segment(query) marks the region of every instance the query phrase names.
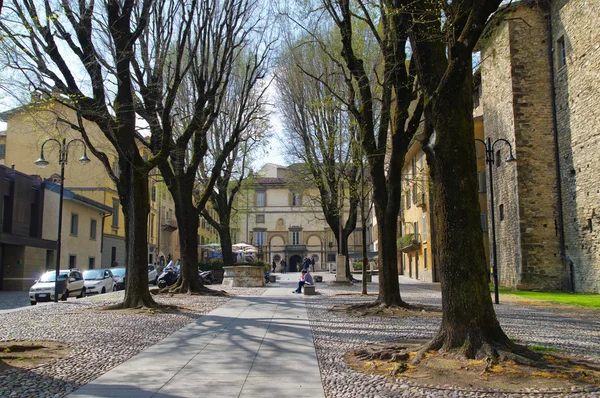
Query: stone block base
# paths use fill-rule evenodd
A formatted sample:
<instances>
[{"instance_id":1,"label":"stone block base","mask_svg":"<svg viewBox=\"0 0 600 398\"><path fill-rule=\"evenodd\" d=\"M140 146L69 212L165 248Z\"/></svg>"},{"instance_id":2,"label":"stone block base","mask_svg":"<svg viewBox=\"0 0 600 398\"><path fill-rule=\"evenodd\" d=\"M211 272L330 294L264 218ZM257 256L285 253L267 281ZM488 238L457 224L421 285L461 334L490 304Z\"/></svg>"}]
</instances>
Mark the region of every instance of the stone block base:
<instances>
[{"instance_id":1,"label":"stone block base","mask_svg":"<svg viewBox=\"0 0 600 398\"><path fill-rule=\"evenodd\" d=\"M304 291L304 295L314 295L316 294L316 290L314 285L309 286L305 285L303 289Z\"/></svg>"}]
</instances>

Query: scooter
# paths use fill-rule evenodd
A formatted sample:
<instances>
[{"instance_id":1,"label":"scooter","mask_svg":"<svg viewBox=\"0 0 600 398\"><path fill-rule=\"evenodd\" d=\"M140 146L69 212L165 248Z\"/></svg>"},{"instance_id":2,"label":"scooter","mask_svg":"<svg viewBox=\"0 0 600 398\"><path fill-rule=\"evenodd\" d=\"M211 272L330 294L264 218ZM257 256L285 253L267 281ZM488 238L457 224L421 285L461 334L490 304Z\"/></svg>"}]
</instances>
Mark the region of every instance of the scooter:
<instances>
[{"instance_id":1,"label":"scooter","mask_svg":"<svg viewBox=\"0 0 600 398\"><path fill-rule=\"evenodd\" d=\"M161 289L174 284L177 281L179 274L176 269L177 268L169 267L167 269L166 267L158 278L158 287L161 288Z\"/></svg>"},{"instance_id":2,"label":"scooter","mask_svg":"<svg viewBox=\"0 0 600 398\"><path fill-rule=\"evenodd\" d=\"M199 277L204 285L211 285L213 282L214 278L212 274L212 271L208 270L209 271L205 271L199 272Z\"/></svg>"}]
</instances>

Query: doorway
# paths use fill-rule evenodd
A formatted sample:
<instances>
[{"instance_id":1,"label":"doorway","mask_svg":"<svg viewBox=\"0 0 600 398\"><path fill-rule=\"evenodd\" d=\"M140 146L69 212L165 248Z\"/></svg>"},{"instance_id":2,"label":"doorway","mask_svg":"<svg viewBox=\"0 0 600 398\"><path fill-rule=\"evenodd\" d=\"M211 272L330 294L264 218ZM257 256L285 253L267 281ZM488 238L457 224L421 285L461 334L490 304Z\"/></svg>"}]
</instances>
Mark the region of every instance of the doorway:
<instances>
[{"instance_id":1,"label":"doorway","mask_svg":"<svg viewBox=\"0 0 600 398\"><path fill-rule=\"evenodd\" d=\"M297 255L293 255L290 259L288 267L288 272L298 272L299 266L298 268L298 264L301 264L302 260L301 256Z\"/></svg>"}]
</instances>

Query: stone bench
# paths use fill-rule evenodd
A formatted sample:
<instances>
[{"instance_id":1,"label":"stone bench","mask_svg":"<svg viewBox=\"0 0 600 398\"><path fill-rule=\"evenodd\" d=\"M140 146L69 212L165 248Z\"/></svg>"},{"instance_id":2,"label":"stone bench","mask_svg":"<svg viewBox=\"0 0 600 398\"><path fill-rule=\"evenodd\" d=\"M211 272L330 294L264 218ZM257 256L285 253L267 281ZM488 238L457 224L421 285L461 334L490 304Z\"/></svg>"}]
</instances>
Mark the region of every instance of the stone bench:
<instances>
[{"instance_id":1,"label":"stone bench","mask_svg":"<svg viewBox=\"0 0 600 398\"><path fill-rule=\"evenodd\" d=\"M315 285L304 285L304 295L314 295L316 294Z\"/></svg>"}]
</instances>

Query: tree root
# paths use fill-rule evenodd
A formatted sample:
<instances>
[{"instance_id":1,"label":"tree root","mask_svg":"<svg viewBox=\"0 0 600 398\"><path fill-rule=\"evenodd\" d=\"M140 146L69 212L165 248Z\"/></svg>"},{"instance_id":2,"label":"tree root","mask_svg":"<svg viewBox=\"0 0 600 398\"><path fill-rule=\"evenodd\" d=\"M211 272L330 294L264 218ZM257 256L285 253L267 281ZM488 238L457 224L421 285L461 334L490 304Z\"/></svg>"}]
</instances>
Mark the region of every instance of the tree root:
<instances>
[{"instance_id":1,"label":"tree root","mask_svg":"<svg viewBox=\"0 0 600 398\"><path fill-rule=\"evenodd\" d=\"M204 285L200 284L199 287L194 289L190 284L185 284L178 280L175 284L158 290L156 294L166 294L170 295L181 294L193 295L206 296L214 296L225 297L230 295L225 291L219 290L215 290L208 288Z\"/></svg>"}]
</instances>

